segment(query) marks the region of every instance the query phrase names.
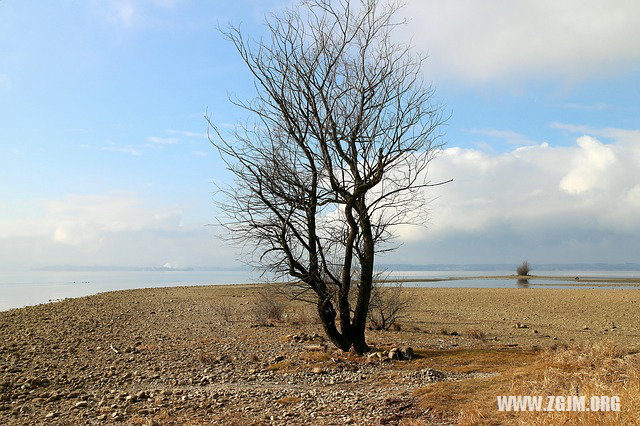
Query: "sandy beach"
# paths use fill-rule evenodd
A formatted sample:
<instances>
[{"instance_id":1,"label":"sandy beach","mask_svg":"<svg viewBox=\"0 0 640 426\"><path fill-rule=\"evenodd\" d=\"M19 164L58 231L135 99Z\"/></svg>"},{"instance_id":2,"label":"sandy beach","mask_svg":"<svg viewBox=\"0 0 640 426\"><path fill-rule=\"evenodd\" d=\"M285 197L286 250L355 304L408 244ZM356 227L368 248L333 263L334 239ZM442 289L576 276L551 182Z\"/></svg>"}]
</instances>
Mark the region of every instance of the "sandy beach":
<instances>
[{"instance_id":1,"label":"sandy beach","mask_svg":"<svg viewBox=\"0 0 640 426\"><path fill-rule=\"evenodd\" d=\"M446 405L436 409L423 397L430 384L473 383L503 374L505 364L528 365L552 350L602 344L615 345L630 353L640 338L640 290L481 289L407 288L412 300L410 312L401 320L399 331L368 331L369 344L386 359L341 353L325 342L311 307L287 303L284 320L266 324L256 321L255 308L258 286L210 286L147 289L110 292L88 297L0 312L0 424L101 424L105 423L148 424L222 423L227 424L449 424L459 422L461 407ZM411 346L416 353L412 360L387 360L387 350ZM504 422L518 421L506 416Z\"/></svg>"}]
</instances>

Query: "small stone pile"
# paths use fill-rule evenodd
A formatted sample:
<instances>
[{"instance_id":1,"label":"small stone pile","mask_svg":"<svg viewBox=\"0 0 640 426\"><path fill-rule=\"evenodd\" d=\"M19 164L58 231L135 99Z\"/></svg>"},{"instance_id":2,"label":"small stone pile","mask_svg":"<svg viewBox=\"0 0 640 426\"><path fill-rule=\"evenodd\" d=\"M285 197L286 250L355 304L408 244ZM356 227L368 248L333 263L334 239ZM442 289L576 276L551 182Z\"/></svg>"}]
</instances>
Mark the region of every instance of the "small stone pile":
<instances>
[{"instance_id":1,"label":"small stone pile","mask_svg":"<svg viewBox=\"0 0 640 426\"><path fill-rule=\"evenodd\" d=\"M412 347L405 347L401 348L395 347L387 351L376 351L372 352L367 356L368 360L373 361L377 360L381 361L390 360L409 360L413 359L415 355Z\"/></svg>"}]
</instances>

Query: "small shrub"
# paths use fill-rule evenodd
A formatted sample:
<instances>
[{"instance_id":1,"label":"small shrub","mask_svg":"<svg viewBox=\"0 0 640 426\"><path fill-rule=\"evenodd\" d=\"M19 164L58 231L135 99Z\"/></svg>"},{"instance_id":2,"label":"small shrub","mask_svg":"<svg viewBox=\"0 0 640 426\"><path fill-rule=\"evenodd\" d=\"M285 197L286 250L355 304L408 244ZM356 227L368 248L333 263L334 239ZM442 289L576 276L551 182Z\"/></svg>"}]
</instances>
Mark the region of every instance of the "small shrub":
<instances>
[{"instance_id":1,"label":"small shrub","mask_svg":"<svg viewBox=\"0 0 640 426\"><path fill-rule=\"evenodd\" d=\"M304 306L301 306L294 312L286 315L286 319L289 324L297 326L301 325L312 324L316 322L314 318L308 313Z\"/></svg>"},{"instance_id":2,"label":"small shrub","mask_svg":"<svg viewBox=\"0 0 640 426\"><path fill-rule=\"evenodd\" d=\"M384 287L378 283L374 283L371 293L371 297L369 309L369 321L372 329L388 331L393 328L396 330L400 329L398 322L406 313L410 306L410 299L401 286L389 287Z\"/></svg>"},{"instance_id":3,"label":"small shrub","mask_svg":"<svg viewBox=\"0 0 640 426\"><path fill-rule=\"evenodd\" d=\"M215 364L219 358L217 355L209 352L200 352L198 355L198 359L201 363L209 365L210 364Z\"/></svg>"},{"instance_id":4,"label":"small shrub","mask_svg":"<svg viewBox=\"0 0 640 426\"><path fill-rule=\"evenodd\" d=\"M485 333L482 331L478 329L472 329L467 332L467 336L470 338L481 340L484 340L486 337Z\"/></svg>"},{"instance_id":5,"label":"small shrub","mask_svg":"<svg viewBox=\"0 0 640 426\"><path fill-rule=\"evenodd\" d=\"M214 305L214 311L221 320L226 323L231 323L233 320L233 309L230 303L223 302L219 302Z\"/></svg>"},{"instance_id":6,"label":"small shrub","mask_svg":"<svg viewBox=\"0 0 640 426\"><path fill-rule=\"evenodd\" d=\"M528 276L530 272L530 266L528 261L524 261L516 268L517 275L522 276Z\"/></svg>"},{"instance_id":7,"label":"small shrub","mask_svg":"<svg viewBox=\"0 0 640 426\"><path fill-rule=\"evenodd\" d=\"M254 314L256 321L260 324L266 324L270 321L282 321L286 307L286 302L281 294L275 289L268 285L259 290L257 299L254 306Z\"/></svg>"}]
</instances>

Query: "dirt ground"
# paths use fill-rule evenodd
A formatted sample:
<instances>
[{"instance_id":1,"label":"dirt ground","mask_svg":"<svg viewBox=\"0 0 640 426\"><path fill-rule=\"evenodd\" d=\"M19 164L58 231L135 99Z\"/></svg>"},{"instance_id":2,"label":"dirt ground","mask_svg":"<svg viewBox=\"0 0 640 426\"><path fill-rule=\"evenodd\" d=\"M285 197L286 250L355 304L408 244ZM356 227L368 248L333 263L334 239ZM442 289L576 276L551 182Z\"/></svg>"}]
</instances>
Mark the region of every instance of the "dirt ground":
<instances>
[{"instance_id":1,"label":"dirt ground","mask_svg":"<svg viewBox=\"0 0 640 426\"><path fill-rule=\"evenodd\" d=\"M443 405L443 410L433 410L424 396L439 386L445 395L461 383L472 384L500 377L506 365L530 364L540 353L554 348L607 342L623 348L634 348L640 336L640 290L530 289L405 289L411 300L411 308L394 331L368 331L368 341L380 356L362 357L337 351L323 339L312 308L288 303L282 321L261 322L255 309L258 292L257 286L210 286L128 290L0 312L0 424L306 424L453 424L460 420L457 406ZM388 359L389 349L412 347L416 355L410 360Z\"/></svg>"}]
</instances>

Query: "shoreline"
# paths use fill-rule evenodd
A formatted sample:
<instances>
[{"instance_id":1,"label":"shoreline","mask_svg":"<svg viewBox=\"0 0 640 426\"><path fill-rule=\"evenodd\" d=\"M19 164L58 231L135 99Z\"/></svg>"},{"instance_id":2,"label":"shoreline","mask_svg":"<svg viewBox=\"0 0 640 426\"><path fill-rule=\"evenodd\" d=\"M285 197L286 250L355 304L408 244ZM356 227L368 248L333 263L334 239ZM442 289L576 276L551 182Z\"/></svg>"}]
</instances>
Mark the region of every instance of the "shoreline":
<instances>
[{"instance_id":1,"label":"shoreline","mask_svg":"<svg viewBox=\"0 0 640 426\"><path fill-rule=\"evenodd\" d=\"M564 289L583 290L593 288L605 288L613 290L640 290L640 277L613 277L581 276L577 277L557 275L531 275L527 276L509 275L478 275L476 276L460 276L425 278L398 278L375 280L375 282L385 284L396 284L408 288L451 288L486 289L529 288ZM136 289L144 289L186 287L262 286L266 284L257 282L245 282L243 283L205 284L183 285L166 285L112 289L97 289L94 293L74 295L63 297L52 298L47 301L34 302L6 308L0 308L0 313L16 309L43 304L56 303L64 300L90 296L112 291L124 291ZM501 281L515 283L515 287L489 286L447 286L446 283L458 282L462 283L471 281ZM421 287L420 283L440 283L444 285L436 287ZM72 289L84 288L76 286ZM90 283L80 283L79 286Z\"/></svg>"}]
</instances>

